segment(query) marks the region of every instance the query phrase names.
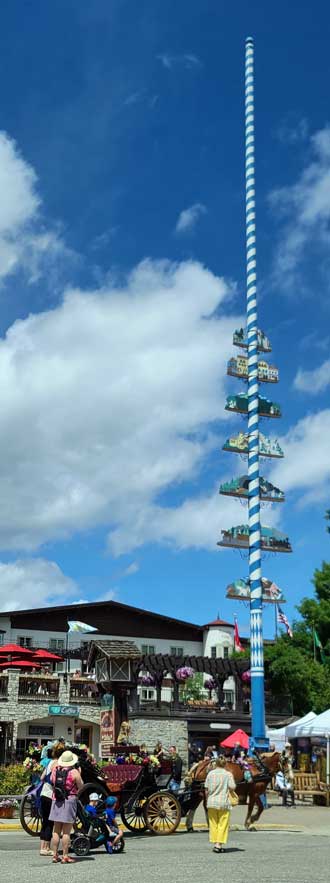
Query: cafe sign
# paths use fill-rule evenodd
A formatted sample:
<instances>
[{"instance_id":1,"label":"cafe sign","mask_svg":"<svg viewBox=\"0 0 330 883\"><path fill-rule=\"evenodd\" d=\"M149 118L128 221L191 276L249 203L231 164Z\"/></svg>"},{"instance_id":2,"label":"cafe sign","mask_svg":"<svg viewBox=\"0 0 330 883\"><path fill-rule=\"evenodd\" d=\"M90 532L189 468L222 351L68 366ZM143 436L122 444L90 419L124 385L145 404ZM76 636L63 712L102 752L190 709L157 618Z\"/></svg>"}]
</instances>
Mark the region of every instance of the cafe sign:
<instances>
[{"instance_id":1,"label":"cafe sign","mask_svg":"<svg viewBox=\"0 0 330 883\"><path fill-rule=\"evenodd\" d=\"M79 706L75 705L50 705L48 708L48 714L52 716L66 716L78 718L80 714L80 710Z\"/></svg>"}]
</instances>

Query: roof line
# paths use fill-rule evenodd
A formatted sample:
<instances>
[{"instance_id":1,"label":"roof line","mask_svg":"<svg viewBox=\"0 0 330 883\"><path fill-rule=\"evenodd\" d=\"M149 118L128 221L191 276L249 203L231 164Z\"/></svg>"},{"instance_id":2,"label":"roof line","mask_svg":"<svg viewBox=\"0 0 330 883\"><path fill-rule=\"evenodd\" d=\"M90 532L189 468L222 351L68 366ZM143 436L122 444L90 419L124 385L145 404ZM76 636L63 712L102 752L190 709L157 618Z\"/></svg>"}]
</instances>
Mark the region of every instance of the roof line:
<instances>
[{"instance_id":1,"label":"roof line","mask_svg":"<svg viewBox=\"0 0 330 883\"><path fill-rule=\"evenodd\" d=\"M12 616L30 613L43 613L46 611L52 612L61 611L81 611L87 608L94 607L100 608L109 607L114 607L133 612L142 615L148 614L159 619L180 624L192 628L203 630L203 626L195 623L189 622L142 608L140 608L110 600L111 601L93 602L89 602L69 605L47 606L39 608L33 608L8 611L0 611L0 616Z\"/></svg>"}]
</instances>

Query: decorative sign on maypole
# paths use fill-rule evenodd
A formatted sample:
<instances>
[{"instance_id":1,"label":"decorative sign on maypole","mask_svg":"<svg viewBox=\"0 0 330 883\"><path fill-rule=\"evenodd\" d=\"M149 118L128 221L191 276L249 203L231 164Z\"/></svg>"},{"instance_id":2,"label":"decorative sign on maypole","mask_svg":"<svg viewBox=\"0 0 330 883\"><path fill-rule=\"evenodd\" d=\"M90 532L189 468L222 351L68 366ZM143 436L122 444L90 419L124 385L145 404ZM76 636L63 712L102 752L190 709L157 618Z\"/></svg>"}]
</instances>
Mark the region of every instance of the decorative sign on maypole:
<instances>
[{"instance_id":1,"label":"decorative sign on maypole","mask_svg":"<svg viewBox=\"0 0 330 883\"><path fill-rule=\"evenodd\" d=\"M275 603L282 594L279 588L269 580L261 579L261 550L272 552L292 552L289 537L270 527L260 525L260 500L283 503L284 493L259 475L259 457L284 457L277 440L272 441L259 433L259 418L272 418L281 416L279 405L259 395L259 382L274 383L278 382L278 371L276 367L258 359L258 354L271 353L271 343L257 325L256 223L255 190L254 88L254 47L253 38L246 39L245 55L245 173L246 195L246 252L247 274L247 328L235 330L233 338L234 345L248 351L247 355L234 357L228 364L228 374L247 381L247 393L231 396L227 400L226 409L247 416L247 432L227 440L223 449L247 456L247 474L221 485L220 493L232 496L246 498L248 503L248 523L235 526L223 531L219 545L249 550L249 580L238 580L228 587L227 596L250 600L250 652L252 715L252 729L251 747L260 750L268 747L265 731L263 632L263 602Z\"/></svg>"}]
</instances>

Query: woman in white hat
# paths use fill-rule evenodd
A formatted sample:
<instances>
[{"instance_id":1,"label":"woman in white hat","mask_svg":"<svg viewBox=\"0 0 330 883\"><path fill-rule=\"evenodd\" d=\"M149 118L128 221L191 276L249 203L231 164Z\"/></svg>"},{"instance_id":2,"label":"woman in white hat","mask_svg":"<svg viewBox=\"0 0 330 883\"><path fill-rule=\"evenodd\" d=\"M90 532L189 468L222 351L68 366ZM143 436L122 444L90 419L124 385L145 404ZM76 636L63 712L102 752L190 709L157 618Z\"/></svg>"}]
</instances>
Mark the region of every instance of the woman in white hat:
<instances>
[{"instance_id":1,"label":"woman in white hat","mask_svg":"<svg viewBox=\"0 0 330 883\"><path fill-rule=\"evenodd\" d=\"M53 855L53 862L57 863L61 860L58 855L58 851L61 837L62 837L62 848L63 852L62 863L72 863L75 861L68 855L70 843L70 835L76 818L77 806L77 795L83 784L78 765L78 756L70 750L66 750L61 755L51 773L51 780L53 788L52 805L49 818L54 823L52 843Z\"/></svg>"}]
</instances>

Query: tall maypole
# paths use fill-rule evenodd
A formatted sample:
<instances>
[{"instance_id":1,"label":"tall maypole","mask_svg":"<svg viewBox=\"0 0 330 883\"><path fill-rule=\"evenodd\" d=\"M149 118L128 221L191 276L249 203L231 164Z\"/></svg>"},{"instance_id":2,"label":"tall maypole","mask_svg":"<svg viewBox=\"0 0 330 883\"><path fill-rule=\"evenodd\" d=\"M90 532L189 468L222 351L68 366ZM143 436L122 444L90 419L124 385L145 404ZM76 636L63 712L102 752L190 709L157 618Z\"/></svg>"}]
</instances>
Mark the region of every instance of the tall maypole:
<instances>
[{"instance_id":1,"label":"tall maypole","mask_svg":"<svg viewBox=\"0 0 330 883\"><path fill-rule=\"evenodd\" d=\"M287 553L292 551L288 537L272 527L262 526L260 520L260 502L280 503L284 501L284 493L259 474L259 459L284 457L277 439L268 438L259 432L259 419L275 419L281 417L281 410L278 404L259 394L259 383L273 384L279 382L278 368L265 361L264 355L271 352L270 341L257 325L256 223L255 194L254 94L254 46L252 38L247 38L245 49L245 177L246 199L246 252L247 286L246 328L235 330L232 343L248 354L230 358L227 367L227 373L242 380L247 386L247 392L228 396L226 410L235 412L247 418L247 432L240 432L226 441L223 450L239 454L248 461L247 473L221 485L219 493L243 499L248 505L248 521L222 531L222 538L218 545L248 551L249 566L247 578L236 580L227 588L227 597L250 601L250 655L252 711L251 730L251 747L258 749L266 748L265 722L263 635L263 603L274 603L284 599L281 590L270 580L261 577L261 551Z\"/></svg>"},{"instance_id":2,"label":"tall maypole","mask_svg":"<svg viewBox=\"0 0 330 883\"><path fill-rule=\"evenodd\" d=\"M246 216L246 262L247 284L247 343L248 365L248 503L249 549L250 617L250 657L251 665L252 737L256 747L263 747L265 742L264 673L262 607L260 507L259 462L259 399L258 354L257 299L255 172L254 103L254 46L253 39L249 37L246 41L245 52L245 156Z\"/></svg>"}]
</instances>

